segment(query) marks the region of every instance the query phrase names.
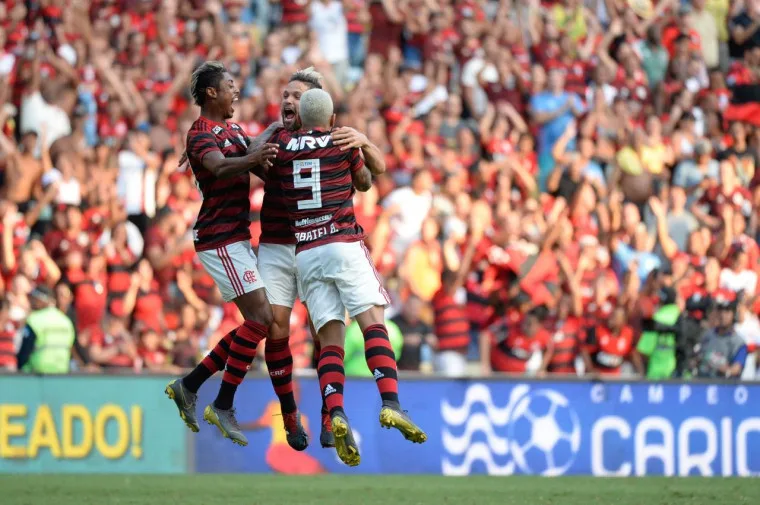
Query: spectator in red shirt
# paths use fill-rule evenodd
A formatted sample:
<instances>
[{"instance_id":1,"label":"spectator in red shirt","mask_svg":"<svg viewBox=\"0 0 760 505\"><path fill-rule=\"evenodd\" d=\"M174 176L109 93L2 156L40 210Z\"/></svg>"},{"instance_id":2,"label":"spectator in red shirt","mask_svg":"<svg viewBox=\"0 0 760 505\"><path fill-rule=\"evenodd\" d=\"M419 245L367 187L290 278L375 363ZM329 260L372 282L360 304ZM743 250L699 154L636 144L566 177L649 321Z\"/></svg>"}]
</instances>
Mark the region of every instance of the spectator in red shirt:
<instances>
[{"instance_id":1,"label":"spectator in red shirt","mask_svg":"<svg viewBox=\"0 0 760 505\"><path fill-rule=\"evenodd\" d=\"M520 322L514 325L508 325L504 322L497 323L481 335L481 363L484 370L522 374L528 372L528 362L538 351L543 353L541 362L535 373L540 376L545 374L553 355L554 344L550 334L542 325L546 315L546 307L538 307L527 312Z\"/></svg>"},{"instance_id":2,"label":"spectator in red shirt","mask_svg":"<svg viewBox=\"0 0 760 505\"><path fill-rule=\"evenodd\" d=\"M104 329L97 327L91 327L85 332L89 334L89 349L90 357L93 363L106 369L110 368L117 369L128 369L135 366L138 355L138 350L133 336L129 334L124 318L110 316L104 325Z\"/></svg>"},{"instance_id":3,"label":"spectator in red shirt","mask_svg":"<svg viewBox=\"0 0 760 505\"><path fill-rule=\"evenodd\" d=\"M604 376L619 376L623 365L633 346L633 329L626 324L627 315L623 307L616 307L607 321L601 323L590 328L586 334L584 347L582 353L588 374L598 374Z\"/></svg>"},{"instance_id":4,"label":"spectator in red shirt","mask_svg":"<svg viewBox=\"0 0 760 505\"><path fill-rule=\"evenodd\" d=\"M15 342L16 328L10 318L10 303L8 299L0 299L0 370L11 371L15 371L17 363L16 358Z\"/></svg>"},{"instance_id":5,"label":"spectator in red shirt","mask_svg":"<svg viewBox=\"0 0 760 505\"><path fill-rule=\"evenodd\" d=\"M157 222L147 232L145 242L145 256L150 261L150 265L155 271L157 280L162 290L166 289L169 284L176 278L176 272L181 265L190 263L194 255L192 231L181 216L166 209L157 218Z\"/></svg>"},{"instance_id":6,"label":"spectator in red shirt","mask_svg":"<svg viewBox=\"0 0 760 505\"><path fill-rule=\"evenodd\" d=\"M691 28L691 15L693 10L690 4L680 4L677 14L674 18L674 22L663 30L662 39L662 44L668 51L672 57L675 52L675 42L678 37L682 35L688 37L689 46L689 50L694 52L699 51L701 47L699 35L695 30Z\"/></svg>"},{"instance_id":7,"label":"spectator in red shirt","mask_svg":"<svg viewBox=\"0 0 760 505\"><path fill-rule=\"evenodd\" d=\"M576 374L576 367L575 362L580 352L584 336L582 319L573 314L573 300L571 295L564 294L560 296L555 313L546 324L546 328L551 337L554 349L552 356L547 368L547 372L555 374Z\"/></svg>"},{"instance_id":8,"label":"spectator in red shirt","mask_svg":"<svg viewBox=\"0 0 760 505\"><path fill-rule=\"evenodd\" d=\"M133 275L132 284L129 290L125 296L122 310L125 315L131 314L134 323L140 323L144 328L159 332L166 329L166 324L163 312L163 301L158 290L158 283L154 278L152 269L148 260L142 259L138 265L138 273Z\"/></svg>"},{"instance_id":9,"label":"spectator in red shirt","mask_svg":"<svg viewBox=\"0 0 760 505\"><path fill-rule=\"evenodd\" d=\"M170 359L171 358L166 349L162 347L162 340L159 334L154 330L145 327L140 334L140 339L138 349L138 354L144 368L151 372L178 373L176 368L172 366Z\"/></svg>"}]
</instances>

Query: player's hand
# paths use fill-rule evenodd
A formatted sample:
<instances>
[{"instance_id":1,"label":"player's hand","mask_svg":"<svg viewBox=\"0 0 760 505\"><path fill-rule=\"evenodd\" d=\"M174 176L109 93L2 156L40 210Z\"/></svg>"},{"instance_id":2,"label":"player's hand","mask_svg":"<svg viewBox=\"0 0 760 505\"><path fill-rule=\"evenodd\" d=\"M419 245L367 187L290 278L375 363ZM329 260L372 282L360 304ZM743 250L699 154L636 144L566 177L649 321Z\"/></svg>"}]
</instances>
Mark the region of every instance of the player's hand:
<instances>
[{"instance_id":1,"label":"player's hand","mask_svg":"<svg viewBox=\"0 0 760 505\"><path fill-rule=\"evenodd\" d=\"M278 153L278 148L277 144L265 143L253 150L250 154L253 165L258 165L267 168L271 167L274 159Z\"/></svg>"},{"instance_id":2,"label":"player's hand","mask_svg":"<svg viewBox=\"0 0 760 505\"><path fill-rule=\"evenodd\" d=\"M332 132L333 143L337 146L341 146L341 151L345 151L354 148L362 148L369 144L369 140L365 135L350 127L340 127Z\"/></svg>"}]
</instances>

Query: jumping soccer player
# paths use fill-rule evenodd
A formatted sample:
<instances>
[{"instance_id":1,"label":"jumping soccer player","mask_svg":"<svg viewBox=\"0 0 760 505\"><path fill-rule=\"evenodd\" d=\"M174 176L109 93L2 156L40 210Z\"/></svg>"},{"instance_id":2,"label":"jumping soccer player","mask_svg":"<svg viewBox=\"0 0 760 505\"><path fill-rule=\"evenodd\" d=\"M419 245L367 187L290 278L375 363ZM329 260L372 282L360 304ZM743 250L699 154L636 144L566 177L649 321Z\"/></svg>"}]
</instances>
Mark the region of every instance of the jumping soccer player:
<instances>
[{"instance_id":1,"label":"jumping soccer player","mask_svg":"<svg viewBox=\"0 0 760 505\"><path fill-rule=\"evenodd\" d=\"M247 445L247 440L238 425L233 407L234 394L255 357L257 345L266 337L273 318L262 278L257 268L255 255L250 244L249 194L251 169L268 169L277 151L277 145L261 143L249 151L250 141L238 124L226 122L234 115L233 103L238 99L239 91L233 79L221 63L210 61L201 65L192 75L191 90L195 103L201 107L200 117L191 126L187 138L187 155L203 200L194 229L195 248L200 260L217 285L225 301L234 301L246 321L226 338L223 359L212 351L190 375L167 385L166 392L176 403L182 418L190 429L197 432L199 428L195 415L196 392L203 380L221 367L225 369L220 389L215 401L204 410L204 419L218 428L225 437L240 445Z\"/></svg>"},{"instance_id":2,"label":"jumping soccer player","mask_svg":"<svg viewBox=\"0 0 760 505\"><path fill-rule=\"evenodd\" d=\"M296 297L299 293L296 260L296 241L291 230L282 190L278 181L267 179L260 217L262 230L258 255L258 266L267 284L267 295L272 306L274 321L266 344L265 357L272 383L279 398L287 431L289 431L287 413L296 410L291 380L293 359L289 346L290 317ZM294 72L282 93L281 111L282 125L286 131L294 131L300 128L299 105L302 94L310 89L322 89L322 76L311 68ZM382 152L368 140L366 136L351 128L344 127L334 130L333 142L343 149L358 148L362 150L367 167L376 175L385 172L385 162ZM329 414L323 403L320 439L321 447L334 447L334 442ZM317 355L320 355L319 340L314 338ZM265 140L270 137L263 133L259 138Z\"/></svg>"},{"instance_id":3,"label":"jumping soccer player","mask_svg":"<svg viewBox=\"0 0 760 505\"><path fill-rule=\"evenodd\" d=\"M258 254L258 269L266 283L266 290L273 312L273 323L270 328L265 349L265 359L275 391L279 399L288 442L295 450L303 450L309 442L298 416L292 388L292 356L289 346L290 315L298 292L295 253L295 239L290 231L288 216L279 185L267 182L260 218L262 229ZM225 336L194 370L174 386L177 391L175 396L181 415L191 429L196 432L195 409L196 394L202 384L216 372L224 368L231 342L235 335L235 330ZM256 138L249 142L249 151L255 149L281 127L293 131L300 127L298 112L300 96L309 89L321 88L321 75L310 68L294 72L283 92L281 106L282 125L272 124ZM360 148L365 158L366 165L375 175L385 172L385 162L382 152L368 140L366 136L351 128L344 127L334 130L333 141L343 149ZM322 447L334 447L334 442L329 414L323 404L320 440ZM319 355L319 341L315 338L315 346Z\"/></svg>"},{"instance_id":4,"label":"jumping soccer player","mask_svg":"<svg viewBox=\"0 0 760 505\"><path fill-rule=\"evenodd\" d=\"M372 174L364 163L360 150L356 148L342 150L334 145L331 131L334 121L332 101L328 93L320 89L310 89L301 95L298 113L303 127L296 132L281 131L271 140L279 144L278 155L267 179L279 181L289 217L290 227L296 238L296 264L304 296L322 347L318 365L318 374L324 400L329 413L338 457L350 467L360 463L360 455L343 407L345 311L358 321L364 335L368 365L373 372L382 400L380 422L385 428L396 427L409 440L420 444L427 439L425 433L404 413L399 404L396 362L384 323L384 307L390 301L363 242L364 232L355 219L352 201L356 189L366 192L372 185Z\"/></svg>"}]
</instances>

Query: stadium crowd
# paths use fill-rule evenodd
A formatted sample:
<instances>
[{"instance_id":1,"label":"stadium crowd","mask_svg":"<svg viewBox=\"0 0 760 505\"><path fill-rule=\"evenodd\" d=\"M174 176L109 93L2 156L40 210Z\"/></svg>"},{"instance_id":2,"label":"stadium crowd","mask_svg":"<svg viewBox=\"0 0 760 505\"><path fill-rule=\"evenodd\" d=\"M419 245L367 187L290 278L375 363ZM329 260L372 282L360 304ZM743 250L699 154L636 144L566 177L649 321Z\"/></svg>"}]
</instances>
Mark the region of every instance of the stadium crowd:
<instances>
[{"instance_id":1,"label":"stadium crowd","mask_svg":"<svg viewBox=\"0 0 760 505\"><path fill-rule=\"evenodd\" d=\"M181 161L187 129L198 114L187 92L190 72L203 60L221 59L240 84L235 120L254 136L279 117L281 88L295 70L314 66L338 107L337 124L354 127L385 152L388 171L369 192L356 195L355 208L373 258L395 300L387 312L401 369L455 375L470 372L636 374L654 378L694 374L706 377L755 377L755 343L760 340L758 213L760 201L760 0L545 0L161 0L9 0L0 4L0 294L0 368L14 370L26 317L52 303L76 325L75 370L175 371L189 367L242 319L233 304L225 304L195 255L191 229L201 202L190 170ZM299 305L291 320L291 340L296 367L311 367L311 347L306 310ZM252 231L256 241L263 188L259 180L251 196Z\"/></svg>"}]
</instances>

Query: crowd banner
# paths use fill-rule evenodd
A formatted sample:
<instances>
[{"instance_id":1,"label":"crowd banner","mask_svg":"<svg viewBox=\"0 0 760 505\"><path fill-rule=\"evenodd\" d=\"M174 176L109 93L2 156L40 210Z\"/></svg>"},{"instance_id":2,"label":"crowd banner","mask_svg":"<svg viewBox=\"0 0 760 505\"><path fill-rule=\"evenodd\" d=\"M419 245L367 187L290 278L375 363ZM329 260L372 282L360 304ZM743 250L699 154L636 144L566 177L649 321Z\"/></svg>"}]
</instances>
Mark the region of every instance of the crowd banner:
<instances>
[{"instance_id":1,"label":"crowd banner","mask_svg":"<svg viewBox=\"0 0 760 505\"><path fill-rule=\"evenodd\" d=\"M19 375L0 375L0 473L180 473L188 471L187 431L176 415L176 409L163 393L167 378L118 376L83 376L43 377Z\"/></svg>"},{"instance_id":2,"label":"crowd banner","mask_svg":"<svg viewBox=\"0 0 760 505\"><path fill-rule=\"evenodd\" d=\"M236 447L204 424L196 437L194 470L198 472L274 472L292 474L331 473L425 473L458 476L474 474L506 475L527 474L551 476L566 475L625 476L661 475L672 476L760 476L760 383L679 383L477 380L402 380L399 388L403 406L428 433L428 442L420 446L404 440L398 431L381 429L378 420L380 400L373 380L348 379L345 389L345 407L361 450L361 465L352 469L340 463L333 449L322 449L319 444L320 414L320 393L317 379L299 378L296 393L312 441L308 449L300 454L287 447L278 403L267 378L249 378L243 383L236 397L237 416L251 443L245 448ZM207 383L200 392L199 406L214 400L218 382Z\"/></svg>"}]
</instances>

